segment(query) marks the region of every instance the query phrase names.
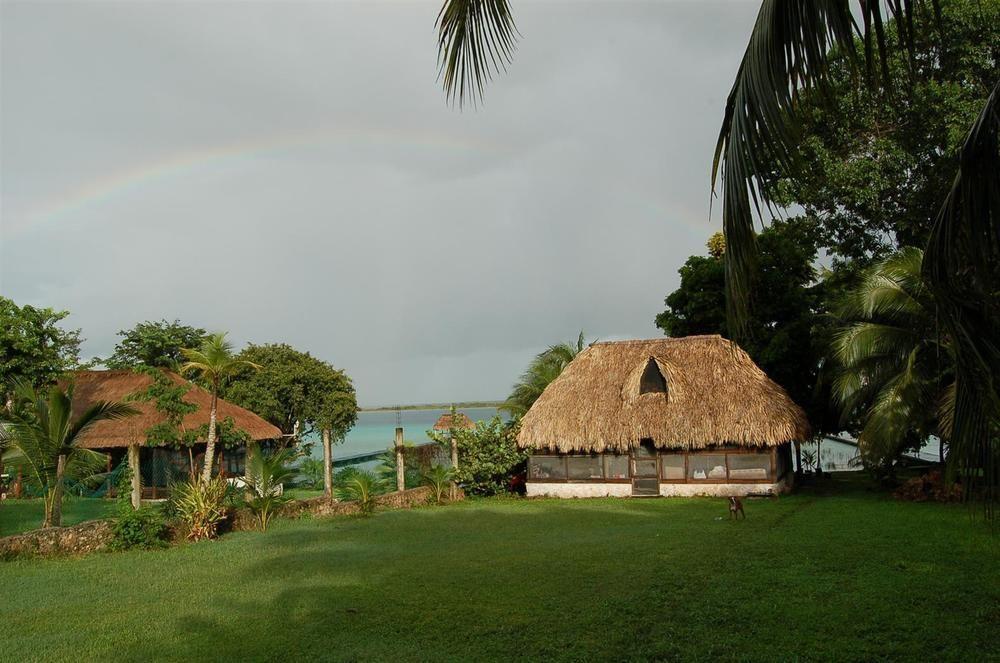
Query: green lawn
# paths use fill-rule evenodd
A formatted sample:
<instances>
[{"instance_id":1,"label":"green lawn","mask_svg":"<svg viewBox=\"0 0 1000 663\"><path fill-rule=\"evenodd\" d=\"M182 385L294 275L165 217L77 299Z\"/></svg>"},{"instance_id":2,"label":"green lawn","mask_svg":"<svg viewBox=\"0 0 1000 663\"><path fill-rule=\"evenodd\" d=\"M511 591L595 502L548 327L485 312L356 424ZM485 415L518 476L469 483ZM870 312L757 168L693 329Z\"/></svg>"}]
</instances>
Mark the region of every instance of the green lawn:
<instances>
[{"instance_id":1,"label":"green lawn","mask_svg":"<svg viewBox=\"0 0 1000 663\"><path fill-rule=\"evenodd\" d=\"M41 499L21 500L8 499L0 503L0 537L14 534L40 527L43 519L43 503ZM114 513L117 503L113 500L67 497L63 503L63 525L67 526L89 520L108 517Z\"/></svg>"},{"instance_id":2,"label":"green lawn","mask_svg":"<svg viewBox=\"0 0 1000 663\"><path fill-rule=\"evenodd\" d=\"M380 513L371 519L345 518L278 522L268 534L236 533L215 541L159 551L94 555L78 559L26 560L0 564L0 649L5 660L282 660L507 660L523 656L535 659L866 660L986 660L1000 652L1000 556L997 541L961 507L900 503L857 489L826 496L806 492L772 501L747 501L747 521L729 522L722 499L470 501L452 506Z\"/></svg>"}]
</instances>

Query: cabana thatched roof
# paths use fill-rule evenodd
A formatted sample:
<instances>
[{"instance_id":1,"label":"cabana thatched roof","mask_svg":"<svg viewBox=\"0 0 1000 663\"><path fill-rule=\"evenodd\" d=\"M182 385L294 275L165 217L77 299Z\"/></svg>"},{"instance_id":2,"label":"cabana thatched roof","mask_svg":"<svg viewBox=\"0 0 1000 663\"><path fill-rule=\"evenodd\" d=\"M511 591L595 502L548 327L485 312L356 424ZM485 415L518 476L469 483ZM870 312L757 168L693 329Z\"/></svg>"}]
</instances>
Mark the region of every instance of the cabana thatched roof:
<instances>
[{"instance_id":1,"label":"cabana thatched roof","mask_svg":"<svg viewBox=\"0 0 1000 663\"><path fill-rule=\"evenodd\" d=\"M789 441L808 439L810 432L806 415L779 385L770 380L742 349L719 335L596 343L580 353L544 391L522 420L518 441L520 447L583 452L625 451L637 446L644 439L651 439L659 449L695 449L724 444L748 447L773 447ZM640 393L640 384L647 384L647 393Z\"/></svg>"},{"instance_id":2,"label":"cabana thatched roof","mask_svg":"<svg viewBox=\"0 0 1000 663\"><path fill-rule=\"evenodd\" d=\"M432 428L435 430L449 430L453 428L460 428L470 429L475 428L475 424L468 416L461 412L456 412L453 422L451 413L445 413L440 416Z\"/></svg>"},{"instance_id":3,"label":"cabana thatched roof","mask_svg":"<svg viewBox=\"0 0 1000 663\"><path fill-rule=\"evenodd\" d=\"M129 396L146 388L152 384L152 376L127 370L110 370L106 371L79 371L74 374L73 411L74 416L90 405L98 401L112 401L125 402ZM156 410L153 402L127 401L139 414L119 420L99 421L85 431L82 437L81 446L94 449L114 448L146 443L145 431L167 418ZM252 439L259 440L275 439L281 437L281 430L250 411L219 398L217 407L219 422L230 416L237 428L246 432ZM183 418L183 428L192 430L210 422L211 393L191 383L190 388L183 397L186 402L199 406L197 410ZM165 372L177 385L186 382L182 377L170 372Z\"/></svg>"}]
</instances>

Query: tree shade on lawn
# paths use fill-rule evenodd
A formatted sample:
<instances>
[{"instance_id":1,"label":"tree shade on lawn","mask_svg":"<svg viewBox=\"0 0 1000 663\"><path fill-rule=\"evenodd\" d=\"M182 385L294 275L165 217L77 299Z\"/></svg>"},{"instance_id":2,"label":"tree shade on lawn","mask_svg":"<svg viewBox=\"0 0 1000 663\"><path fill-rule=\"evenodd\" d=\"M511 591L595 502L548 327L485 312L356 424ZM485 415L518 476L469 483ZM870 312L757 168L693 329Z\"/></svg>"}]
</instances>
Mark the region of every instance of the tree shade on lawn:
<instances>
[{"instance_id":1,"label":"tree shade on lawn","mask_svg":"<svg viewBox=\"0 0 1000 663\"><path fill-rule=\"evenodd\" d=\"M728 522L725 500L480 500L447 506L378 513L371 519L276 521L267 534L249 532L161 551L94 555L80 559L0 563L0 641L9 660L60 659L280 660L293 653L298 660L619 660L623 659L772 660L980 660L995 649L1000 587L998 552L984 525L970 522L963 507L895 502L865 490L820 497L806 492L774 501L746 501L747 522ZM47 628L57 616L61 625L58 638Z\"/></svg>"}]
</instances>

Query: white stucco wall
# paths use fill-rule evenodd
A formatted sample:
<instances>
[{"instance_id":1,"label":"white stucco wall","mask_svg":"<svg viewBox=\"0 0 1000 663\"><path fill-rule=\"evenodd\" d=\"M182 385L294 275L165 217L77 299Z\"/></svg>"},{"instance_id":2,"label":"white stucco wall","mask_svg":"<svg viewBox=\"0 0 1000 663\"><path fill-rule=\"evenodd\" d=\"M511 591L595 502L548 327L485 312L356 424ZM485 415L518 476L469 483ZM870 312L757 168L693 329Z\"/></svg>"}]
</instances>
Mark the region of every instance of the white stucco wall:
<instances>
[{"instance_id":1,"label":"white stucco wall","mask_svg":"<svg viewBox=\"0 0 1000 663\"><path fill-rule=\"evenodd\" d=\"M545 483L527 482L526 491L528 497L543 496L571 498L606 497L624 497L631 496L632 488L631 483Z\"/></svg>"},{"instance_id":2,"label":"white stucco wall","mask_svg":"<svg viewBox=\"0 0 1000 663\"><path fill-rule=\"evenodd\" d=\"M668 497L715 496L745 496L751 494L775 494L787 492L791 487L789 483L783 481L774 483L677 484L660 483L660 495ZM549 483L529 482L525 485L528 497L544 496L568 498L613 497L627 497L632 495L632 483Z\"/></svg>"}]
</instances>

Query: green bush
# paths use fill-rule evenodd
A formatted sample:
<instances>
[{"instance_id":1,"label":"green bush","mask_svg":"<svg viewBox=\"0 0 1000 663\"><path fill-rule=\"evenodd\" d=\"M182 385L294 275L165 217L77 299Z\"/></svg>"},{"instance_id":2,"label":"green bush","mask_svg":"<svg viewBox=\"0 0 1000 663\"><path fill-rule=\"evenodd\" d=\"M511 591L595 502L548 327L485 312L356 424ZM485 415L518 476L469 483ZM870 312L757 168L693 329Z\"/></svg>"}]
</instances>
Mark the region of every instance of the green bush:
<instances>
[{"instance_id":1,"label":"green bush","mask_svg":"<svg viewBox=\"0 0 1000 663\"><path fill-rule=\"evenodd\" d=\"M130 508L121 510L112 527L113 538L110 547L115 550L122 550L136 548L150 549L165 546L168 529L165 518L157 507L144 507L136 510Z\"/></svg>"},{"instance_id":2,"label":"green bush","mask_svg":"<svg viewBox=\"0 0 1000 663\"><path fill-rule=\"evenodd\" d=\"M324 465L322 460L314 458L305 458L299 466L298 473L301 478L303 485L315 490L323 487L324 475Z\"/></svg>"},{"instance_id":3,"label":"green bush","mask_svg":"<svg viewBox=\"0 0 1000 663\"><path fill-rule=\"evenodd\" d=\"M283 484L291 479L297 472L289 465L296 457L297 453L286 449L265 453L259 448L248 454L245 479L247 483L245 498L257 521L261 531L265 531L271 518L281 505L290 499L283 494Z\"/></svg>"},{"instance_id":4,"label":"green bush","mask_svg":"<svg viewBox=\"0 0 1000 663\"><path fill-rule=\"evenodd\" d=\"M219 524L227 515L227 500L232 489L223 477L216 477L206 482L199 479L178 483L173 486L169 503L171 512L183 523L187 530L187 538L196 541L216 536Z\"/></svg>"},{"instance_id":5,"label":"green bush","mask_svg":"<svg viewBox=\"0 0 1000 663\"><path fill-rule=\"evenodd\" d=\"M341 500L356 502L361 516L369 516L374 512L376 496L381 487L381 481L374 473L362 471L356 471L342 483L338 487L338 496Z\"/></svg>"},{"instance_id":6,"label":"green bush","mask_svg":"<svg viewBox=\"0 0 1000 663\"><path fill-rule=\"evenodd\" d=\"M455 435L459 457L458 467L454 472L454 479L468 494L489 496L509 492L513 477L524 470L528 454L515 445L519 422L506 422L498 415L489 420L477 422L475 429L459 429L449 432L439 431L428 431L428 436L446 447L450 444L447 435L451 433Z\"/></svg>"},{"instance_id":7,"label":"green bush","mask_svg":"<svg viewBox=\"0 0 1000 663\"><path fill-rule=\"evenodd\" d=\"M442 504L446 495L449 490L453 474L451 468L441 465L434 465L424 475L424 485L430 487L434 501L438 504Z\"/></svg>"}]
</instances>

